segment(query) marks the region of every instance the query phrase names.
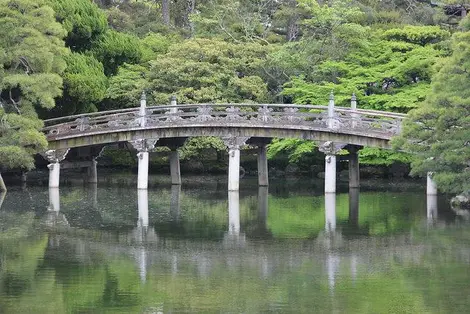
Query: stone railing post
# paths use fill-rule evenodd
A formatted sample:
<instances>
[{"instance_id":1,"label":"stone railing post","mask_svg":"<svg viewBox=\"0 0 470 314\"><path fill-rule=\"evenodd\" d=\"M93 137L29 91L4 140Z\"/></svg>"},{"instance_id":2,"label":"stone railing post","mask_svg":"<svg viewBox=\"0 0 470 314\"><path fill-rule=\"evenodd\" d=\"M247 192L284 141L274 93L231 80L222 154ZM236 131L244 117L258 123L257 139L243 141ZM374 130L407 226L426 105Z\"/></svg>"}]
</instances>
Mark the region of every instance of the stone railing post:
<instances>
[{"instance_id":1,"label":"stone railing post","mask_svg":"<svg viewBox=\"0 0 470 314\"><path fill-rule=\"evenodd\" d=\"M60 149L58 150L49 150L41 154L46 160L50 162L48 166L49 170L49 188L58 188L60 184L60 161L64 160L70 149Z\"/></svg>"},{"instance_id":2,"label":"stone railing post","mask_svg":"<svg viewBox=\"0 0 470 314\"><path fill-rule=\"evenodd\" d=\"M170 109L170 113L177 113L177 100L175 95L174 95L170 97L170 104L171 108Z\"/></svg>"},{"instance_id":3,"label":"stone railing post","mask_svg":"<svg viewBox=\"0 0 470 314\"><path fill-rule=\"evenodd\" d=\"M358 124L359 115L357 113L357 101L355 93L353 93L351 99L351 114L352 122L351 124L352 128L356 128Z\"/></svg>"},{"instance_id":4,"label":"stone railing post","mask_svg":"<svg viewBox=\"0 0 470 314\"><path fill-rule=\"evenodd\" d=\"M329 97L328 112L328 128L334 128L334 119L335 115L334 108L335 107L334 96L333 92L331 92Z\"/></svg>"},{"instance_id":5,"label":"stone railing post","mask_svg":"<svg viewBox=\"0 0 470 314\"><path fill-rule=\"evenodd\" d=\"M143 91L141 96L139 112L139 124L141 127L145 127L146 125L146 95L145 91Z\"/></svg>"},{"instance_id":6,"label":"stone railing post","mask_svg":"<svg viewBox=\"0 0 470 314\"><path fill-rule=\"evenodd\" d=\"M240 174L239 176L240 168L240 146L244 145L249 138L247 137L223 137L222 139L228 149L229 155L229 160L228 183L228 191L239 191L239 186Z\"/></svg>"},{"instance_id":7,"label":"stone railing post","mask_svg":"<svg viewBox=\"0 0 470 314\"><path fill-rule=\"evenodd\" d=\"M148 180L149 158L149 151L153 150L155 146L158 139L139 139L141 140L130 141L131 145L138 151L137 155L138 159L138 178L137 189L148 189Z\"/></svg>"}]
</instances>

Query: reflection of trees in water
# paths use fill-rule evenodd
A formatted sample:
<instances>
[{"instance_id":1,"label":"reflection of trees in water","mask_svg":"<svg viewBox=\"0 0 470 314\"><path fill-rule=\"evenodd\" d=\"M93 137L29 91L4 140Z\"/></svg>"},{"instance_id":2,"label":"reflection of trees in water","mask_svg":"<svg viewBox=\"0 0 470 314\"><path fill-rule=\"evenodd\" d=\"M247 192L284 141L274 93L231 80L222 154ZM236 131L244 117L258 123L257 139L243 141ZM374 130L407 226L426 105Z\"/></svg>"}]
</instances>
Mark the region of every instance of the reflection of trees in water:
<instances>
[{"instance_id":1,"label":"reflection of trees in water","mask_svg":"<svg viewBox=\"0 0 470 314\"><path fill-rule=\"evenodd\" d=\"M37 232L33 213L18 219L8 239L1 238L2 264L0 271L0 302L3 312L27 312L28 307L41 312L67 312L94 311L102 309L141 312L145 309L157 307L164 311L203 311L209 308L218 311L258 312L266 310L285 310L330 312L334 310L357 312L431 312L435 309L447 311L469 305L467 299L469 274L465 270L470 256L455 240L456 233L461 240L469 237L468 230L461 228L450 234L444 230L432 229L403 236L347 239L338 234L328 237L320 237L316 240L255 241L245 238L240 247L224 241L206 241L183 239L157 238L152 241L138 243L129 233L118 234L103 230L84 230L73 228L46 236ZM452 282L460 287L459 293L452 289ZM14 220L15 213L1 219ZM438 285L432 281L447 278ZM15 233L18 228L24 233ZM450 299L442 302L443 296Z\"/></svg>"}]
</instances>

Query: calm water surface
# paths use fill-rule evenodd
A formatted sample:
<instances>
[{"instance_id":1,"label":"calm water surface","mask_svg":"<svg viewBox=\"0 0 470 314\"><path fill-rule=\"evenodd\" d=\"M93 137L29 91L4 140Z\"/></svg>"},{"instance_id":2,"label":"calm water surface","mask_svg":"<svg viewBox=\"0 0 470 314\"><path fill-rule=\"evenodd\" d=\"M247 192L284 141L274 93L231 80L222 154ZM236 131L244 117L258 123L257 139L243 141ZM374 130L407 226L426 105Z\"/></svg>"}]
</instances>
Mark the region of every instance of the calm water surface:
<instances>
[{"instance_id":1,"label":"calm water surface","mask_svg":"<svg viewBox=\"0 0 470 314\"><path fill-rule=\"evenodd\" d=\"M0 313L177 313L181 312L228 313L290 312L295 313L466 313L470 311L470 225L461 217L456 216L448 209L445 197L425 199L424 189L408 187L351 193L339 193L333 196L317 195L310 183L290 184L276 182L267 189L242 183L244 189L238 193L227 193L224 185L207 178L181 188L164 185L138 192L133 186L120 187L116 185L70 186L51 191L43 187L14 188L4 196L0 211Z\"/></svg>"}]
</instances>

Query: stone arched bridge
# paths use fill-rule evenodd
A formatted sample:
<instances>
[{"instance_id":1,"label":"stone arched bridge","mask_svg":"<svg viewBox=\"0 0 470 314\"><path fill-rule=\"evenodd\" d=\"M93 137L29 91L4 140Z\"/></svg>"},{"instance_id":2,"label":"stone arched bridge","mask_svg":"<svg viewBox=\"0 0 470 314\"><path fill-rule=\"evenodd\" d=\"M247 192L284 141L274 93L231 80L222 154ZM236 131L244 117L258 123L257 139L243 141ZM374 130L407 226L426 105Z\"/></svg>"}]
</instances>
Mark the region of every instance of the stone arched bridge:
<instances>
[{"instance_id":1,"label":"stone arched bridge","mask_svg":"<svg viewBox=\"0 0 470 314\"><path fill-rule=\"evenodd\" d=\"M43 154L50 162L50 187L59 187L59 162L64 159L70 148L101 145L122 142L130 142L139 152L139 171L138 188L147 188L148 153L159 140L162 145L171 147L170 162L173 183L180 184L179 159L176 147L184 138L202 136L216 136L223 139L229 150L229 190L238 190L239 147L248 142L259 146L258 163L259 181L260 185L267 185L266 139L277 138L295 138L319 142L320 148L326 155L326 178L333 178L336 171L336 153L343 148L350 149L350 172L352 187L358 186L358 173L357 150L364 146L384 148L390 148L389 140L400 132L401 123L406 115L395 113L370 110L356 109L356 101L353 95L350 108L335 107L332 96L328 106L271 104L193 104L177 105L174 98L169 106L159 106L147 107L145 98L143 95L140 108L117 110L70 116L46 120L44 129L49 145L49 150ZM336 183L334 179L326 179L325 192L334 192ZM95 169L90 172L96 175L96 162L94 162Z\"/></svg>"},{"instance_id":2,"label":"stone arched bridge","mask_svg":"<svg viewBox=\"0 0 470 314\"><path fill-rule=\"evenodd\" d=\"M50 149L62 149L145 139L156 139L203 136L276 138L296 138L324 142L331 142L383 148L389 148L389 139L400 132L401 122L405 115L396 113L368 110L335 107L333 115L328 116L328 106L262 104L191 104L187 105L147 107L143 113L137 108L100 112L46 120L44 131L46 133Z\"/></svg>"}]
</instances>

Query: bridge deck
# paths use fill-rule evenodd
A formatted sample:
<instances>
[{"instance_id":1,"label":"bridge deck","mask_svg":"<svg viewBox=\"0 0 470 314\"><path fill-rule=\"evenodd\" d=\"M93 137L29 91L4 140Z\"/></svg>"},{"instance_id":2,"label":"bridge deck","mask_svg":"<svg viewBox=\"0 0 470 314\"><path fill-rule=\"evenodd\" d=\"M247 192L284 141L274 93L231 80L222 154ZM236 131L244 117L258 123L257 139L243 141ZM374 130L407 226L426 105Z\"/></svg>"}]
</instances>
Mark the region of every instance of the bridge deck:
<instances>
[{"instance_id":1,"label":"bridge deck","mask_svg":"<svg viewBox=\"0 0 470 314\"><path fill-rule=\"evenodd\" d=\"M389 139L399 133L404 114L379 111L334 107L334 115L328 115L328 106L263 104L190 104L186 105L146 107L144 111L134 108L77 115L46 120L44 129L51 149L67 148L132 140L143 138L160 138L206 136L228 136L298 138L322 141L332 141L367 146L389 148Z\"/></svg>"}]
</instances>

